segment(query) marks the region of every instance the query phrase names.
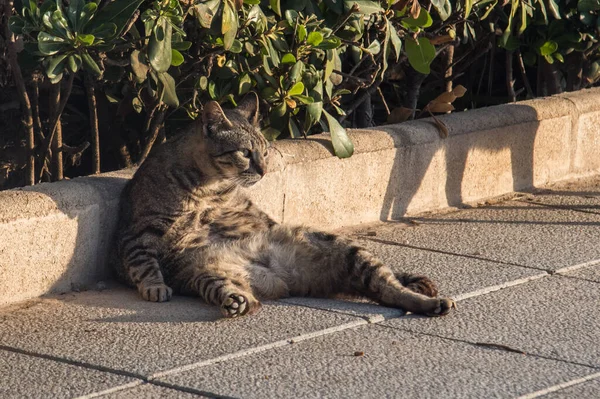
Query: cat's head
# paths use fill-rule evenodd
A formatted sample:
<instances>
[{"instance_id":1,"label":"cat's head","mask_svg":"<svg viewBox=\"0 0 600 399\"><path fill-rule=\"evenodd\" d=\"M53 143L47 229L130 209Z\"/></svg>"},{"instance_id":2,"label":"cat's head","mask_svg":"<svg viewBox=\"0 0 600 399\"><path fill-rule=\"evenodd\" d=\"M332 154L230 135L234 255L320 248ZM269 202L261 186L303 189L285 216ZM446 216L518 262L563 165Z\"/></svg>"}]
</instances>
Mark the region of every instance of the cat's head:
<instances>
[{"instance_id":1,"label":"cat's head","mask_svg":"<svg viewBox=\"0 0 600 399\"><path fill-rule=\"evenodd\" d=\"M250 186L259 181L266 172L266 157L269 144L260 131L258 119L259 111L258 97L253 93L249 93L234 110L223 110L217 102L211 101L204 105L202 117L202 127L208 153L212 161L213 166L220 178L229 179L243 186Z\"/></svg>"}]
</instances>

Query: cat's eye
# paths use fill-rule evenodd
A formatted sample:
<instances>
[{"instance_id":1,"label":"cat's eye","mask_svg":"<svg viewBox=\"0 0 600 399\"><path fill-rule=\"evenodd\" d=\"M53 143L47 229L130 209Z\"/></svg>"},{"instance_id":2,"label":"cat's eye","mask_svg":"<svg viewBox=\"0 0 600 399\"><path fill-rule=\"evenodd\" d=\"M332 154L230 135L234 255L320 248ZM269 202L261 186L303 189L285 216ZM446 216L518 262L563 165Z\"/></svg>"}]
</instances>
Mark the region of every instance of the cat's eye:
<instances>
[{"instance_id":1,"label":"cat's eye","mask_svg":"<svg viewBox=\"0 0 600 399\"><path fill-rule=\"evenodd\" d=\"M250 156L250 151L247 149L245 149L240 151L244 157L249 158Z\"/></svg>"}]
</instances>

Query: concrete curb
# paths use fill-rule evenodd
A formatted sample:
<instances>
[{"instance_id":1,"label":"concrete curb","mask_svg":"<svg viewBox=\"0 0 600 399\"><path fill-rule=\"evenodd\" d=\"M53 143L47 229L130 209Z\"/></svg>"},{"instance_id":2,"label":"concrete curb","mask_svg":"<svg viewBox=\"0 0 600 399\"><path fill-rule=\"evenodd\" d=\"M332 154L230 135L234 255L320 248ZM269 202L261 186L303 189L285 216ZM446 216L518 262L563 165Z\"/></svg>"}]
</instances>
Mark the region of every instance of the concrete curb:
<instances>
[{"instance_id":1,"label":"concrete curb","mask_svg":"<svg viewBox=\"0 0 600 399\"><path fill-rule=\"evenodd\" d=\"M425 120L349 132L355 144L355 155L349 159L340 160L333 156L328 135L316 135L307 140L277 142L271 153L268 175L249 191L255 201L278 220L287 223L303 223L326 229L390 219L459 205L570 178L581 177L600 172L600 88L552 97L451 114L440 117L449 128L449 137L443 140L430 120ZM96 282L109 276L106 260L107 249L116 221L119 194L133 170L126 170L0 193L0 306L48 293L91 288Z\"/></svg>"}]
</instances>

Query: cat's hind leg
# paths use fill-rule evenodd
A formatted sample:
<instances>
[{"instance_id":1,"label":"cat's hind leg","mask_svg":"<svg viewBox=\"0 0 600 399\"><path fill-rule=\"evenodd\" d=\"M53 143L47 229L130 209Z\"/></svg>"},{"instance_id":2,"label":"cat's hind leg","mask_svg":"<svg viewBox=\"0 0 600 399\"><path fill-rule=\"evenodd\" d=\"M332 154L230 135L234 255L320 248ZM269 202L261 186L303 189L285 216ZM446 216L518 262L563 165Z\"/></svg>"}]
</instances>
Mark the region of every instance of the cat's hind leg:
<instances>
[{"instance_id":1,"label":"cat's hind leg","mask_svg":"<svg viewBox=\"0 0 600 399\"><path fill-rule=\"evenodd\" d=\"M437 289L431 280L422 276L416 276L399 273L395 275L392 270L369 252L358 246L350 246L346 257L352 285L358 292L384 305L396 307L415 313L430 316L440 316L448 314L452 308L456 308L454 301L448 298L437 298Z\"/></svg>"},{"instance_id":2,"label":"cat's hind leg","mask_svg":"<svg viewBox=\"0 0 600 399\"><path fill-rule=\"evenodd\" d=\"M438 296L438 290L436 284L432 280L425 276L399 272L395 272L394 274L397 280L404 286L414 292L428 296L433 298Z\"/></svg>"},{"instance_id":3,"label":"cat's hind leg","mask_svg":"<svg viewBox=\"0 0 600 399\"><path fill-rule=\"evenodd\" d=\"M249 277L244 267L247 260L220 248L211 248L200 251L188 251L186 264L173 279L182 283L176 288L181 294L199 296L209 304L218 306L223 316L229 318L254 314L260 310L261 304L254 294L251 287ZM188 252L197 252L192 255Z\"/></svg>"},{"instance_id":4,"label":"cat's hind leg","mask_svg":"<svg viewBox=\"0 0 600 399\"><path fill-rule=\"evenodd\" d=\"M438 298L436 285L426 277L395 273L371 253L348 238L306 228L288 228L291 245L299 249L295 251L293 271L294 269L300 278L296 278L300 283L289 282L292 295L321 296L325 293L359 295L367 297L384 305L398 308L415 313L431 316L439 316L447 314L455 306L454 301L448 298ZM274 233L280 242L286 232L283 227Z\"/></svg>"}]
</instances>

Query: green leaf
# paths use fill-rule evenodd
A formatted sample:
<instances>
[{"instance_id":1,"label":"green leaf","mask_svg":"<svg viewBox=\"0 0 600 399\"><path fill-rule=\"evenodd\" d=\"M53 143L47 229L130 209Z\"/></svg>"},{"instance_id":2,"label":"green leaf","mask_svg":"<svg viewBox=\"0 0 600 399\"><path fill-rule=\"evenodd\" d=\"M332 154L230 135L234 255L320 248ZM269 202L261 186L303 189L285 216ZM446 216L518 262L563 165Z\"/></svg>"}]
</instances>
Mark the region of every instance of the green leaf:
<instances>
[{"instance_id":1,"label":"green leaf","mask_svg":"<svg viewBox=\"0 0 600 399\"><path fill-rule=\"evenodd\" d=\"M233 45L235 39L237 35L238 27L238 17L236 12L229 0L226 0L223 4L223 15L221 32L224 36L223 37L223 45L225 50L229 50Z\"/></svg>"},{"instance_id":2,"label":"green leaf","mask_svg":"<svg viewBox=\"0 0 600 399\"><path fill-rule=\"evenodd\" d=\"M94 2L88 2L90 3L85 4L79 16L78 26L78 30L81 31L85 28L88 23L93 17L96 11L97 11L98 5Z\"/></svg>"},{"instance_id":3,"label":"green leaf","mask_svg":"<svg viewBox=\"0 0 600 399\"><path fill-rule=\"evenodd\" d=\"M132 106L135 112L139 114L143 109L143 105L141 101L138 97L134 97L132 100Z\"/></svg>"},{"instance_id":4,"label":"green leaf","mask_svg":"<svg viewBox=\"0 0 600 399\"><path fill-rule=\"evenodd\" d=\"M221 33L224 34L233 29L237 29L237 15L230 1L226 0L223 3Z\"/></svg>"},{"instance_id":5,"label":"green leaf","mask_svg":"<svg viewBox=\"0 0 600 399\"><path fill-rule=\"evenodd\" d=\"M238 54L242 52L243 48L241 43L239 40L235 39L234 39L232 44L229 50L232 53Z\"/></svg>"},{"instance_id":6,"label":"green leaf","mask_svg":"<svg viewBox=\"0 0 600 399\"><path fill-rule=\"evenodd\" d=\"M54 56L49 59L48 64L46 68L46 73L48 77L52 79L57 77L63 73L65 66L67 55L63 54L64 55L58 55Z\"/></svg>"},{"instance_id":7,"label":"green leaf","mask_svg":"<svg viewBox=\"0 0 600 399\"><path fill-rule=\"evenodd\" d=\"M554 58L559 61L559 62L564 63L564 58L561 53L557 53L553 54Z\"/></svg>"},{"instance_id":8,"label":"green leaf","mask_svg":"<svg viewBox=\"0 0 600 399\"><path fill-rule=\"evenodd\" d=\"M280 134L281 136L281 131L278 130L272 127L268 127L262 130L263 137L264 136L268 141L274 141Z\"/></svg>"},{"instance_id":9,"label":"green leaf","mask_svg":"<svg viewBox=\"0 0 600 399\"><path fill-rule=\"evenodd\" d=\"M197 19L201 27L208 29L211 28L212 22L214 17L214 13L212 9L204 3L194 5L194 11Z\"/></svg>"},{"instance_id":10,"label":"green leaf","mask_svg":"<svg viewBox=\"0 0 600 399\"><path fill-rule=\"evenodd\" d=\"M465 0L464 4L465 14L464 12L464 17L466 20L469 16L471 12L474 1L477 2L477 0Z\"/></svg>"},{"instance_id":11,"label":"green leaf","mask_svg":"<svg viewBox=\"0 0 600 399\"><path fill-rule=\"evenodd\" d=\"M298 42L302 42L306 39L307 35L307 31L305 26L303 25L298 25L297 30L297 40Z\"/></svg>"},{"instance_id":12,"label":"green leaf","mask_svg":"<svg viewBox=\"0 0 600 399\"><path fill-rule=\"evenodd\" d=\"M184 63L184 58L182 54L178 51L174 49L171 49L172 55L171 65L176 67Z\"/></svg>"},{"instance_id":13,"label":"green leaf","mask_svg":"<svg viewBox=\"0 0 600 399\"><path fill-rule=\"evenodd\" d=\"M250 10L247 17L246 22L249 23L254 23L257 33L262 34L267 28L267 24L268 24L266 16L258 5L254 5Z\"/></svg>"},{"instance_id":14,"label":"green leaf","mask_svg":"<svg viewBox=\"0 0 600 399\"><path fill-rule=\"evenodd\" d=\"M431 3L438 13L440 17L441 20L443 21L447 20L452 13L452 8L451 4L449 0L431 0Z\"/></svg>"},{"instance_id":15,"label":"green leaf","mask_svg":"<svg viewBox=\"0 0 600 399\"><path fill-rule=\"evenodd\" d=\"M505 45L503 46L506 50L513 51L517 50L519 48L520 44L520 43L519 39L514 36L509 36L507 41Z\"/></svg>"},{"instance_id":16,"label":"green leaf","mask_svg":"<svg viewBox=\"0 0 600 399\"><path fill-rule=\"evenodd\" d=\"M279 106L273 107L269 115L270 125L280 131L287 127L287 106L285 102L282 102Z\"/></svg>"},{"instance_id":17,"label":"green leaf","mask_svg":"<svg viewBox=\"0 0 600 399\"><path fill-rule=\"evenodd\" d=\"M239 85L238 95L243 95L249 92L252 87L252 81L248 73L246 73L240 78Z\"/></svg>"},{"instance_id":18,"label":"green leaf","mask_svg":"<svg viewBox=\"0 0 600 399\"><path fill-rule=\"evenodd\" d=\"M332 143L335 155L341 158L346 158L351 157L354 151L354 147L353 144L347 135L346 131L333 116L328 113L327 111L323 110L323 114L326 118L331 136Z\"/></svg>"},{"instance_id":19,"label":"green leaf","mask_svg":"<svg viewBox=\"0 0 600 399\"><path fill-rule=\"evenodd\" d=\"M91 20L86 28L86 32L92 31L96 28L105 23L114 23L117 28L113 37L119 36L134 13L145 0L114 0L103 7L97 12L95 17Z\"/></svg>"},{"instance_id":20,"label":"green leaf","mask_svg":"<svg viewBox=\"0 0 600 399\"><path fill-rule=\"evenodd\" d=\"M296 59L294 55L290 53L286 53L281 59L281 63L284 64L294 64L296 63Z\"/></svg>"},{"instance_id":21,"label":"green leaf","mask_svg":"<svg viewBox=\"0 0 600 399\"><path fill-rule=\"evenodd\" d=\"M423 74L430 74L430 65L436 55L435 48L426 37L420 37L418 42L411 39L405 40L405 50L407 54L410 65L417 71Z\"/></svg>"},{"instance_id":22,"label":"green leaf","mask_svg":"<svg viewBox=\"0 0 600 399\"><path fill-rule=\"evenodd\" d=\"M307 43L313 46L318 46L323 40L323 34L317 31L314 31L309 34L308 35L307 39Z\"/></svg>"},{"instance_id":23,"label":"green leaf","mask_svg":"<svg viewBox=\"0 0 600 399\"><path fill-rule=\"evenodd\" d=\"M95 76L100 76L102 73L98 65L97 64L90 55L90 54L86 52L82 52L81 57L83 62L82 64L85 70Z\"/></svg>"},{"instance_id":24,"label":"green leaf","mask_svg":"<svg viewBox=\"0 0 600 399\"><path fill-rule=\"evenodd\" d=\"M300 95L303 93L304 89L304 84L301 82L297 82L289 89L288 94L289 96Z\"/></svg>"},{"instance_id":25,"label":"green leaf","mask_svg":"<svg viewBox=\"0 0 600 399\"><path fill-rule=\"evenodd\" d=\"M173 49L180 51L185 51L189 49L191 47L192 43L193 42L188 41L184 41L174 42L172 41L171 45Z\"/></svg>"},{"instance_id":26,"label":"green leaf","mask_svg":"<svg viewBox=\"0 0 600 399\"><path fill-rule=\"evenodd\" d=\"M91 30L91 33L95 36L103 39L107 39L112 38L115 34L117 30L117 26L113 23L105 23Z\"/></svg>"},{"instance_id":27,"label":"green leaf","mask_svg":"<svg viewBox=\"0 0 600 399\"><path fill-rule=\"evenodd\" d=\"M95 38L95 36L91 34L78 34L77 36L77 40L82 43L88 46L89 46L93 45Z\"/></svg>"},{"instance_id":28,"label":"green leaf","mask_svg":"<svg viewBox=\"0 0 600 399\"><path fill-rule=\"evenodd\" d=\"M9 19L9 27L10 31L16 34L21 34L26 24L25 20L20 17L16 16L11 16Z\"/></svg>"},{"instance_id":29,"label":"green leaf","mask_svg":"<svg viewBox=\"0 0 600 399\"><path fill-rule=\"evenodd\" d=\"M299 95L293 95L294 99L295 99L306 105L312 104L314 101L314 99L313 98L309 96L297 94Z\"/></svg>"},{"instance_id":30,"label":"green leaf","mask_svg":"<svg viewBox=\"0 0 600 399\"><path fill-rule=\"evenodd\" d=\"M556 1L557 0L548 0L548 7L550 10L552 14L555 19L559 20L562 18L561 17L558 4Z\"/></svg>"},{"instance_id":31,"label":"green leaf","mask_svg":"<svg viewBox=\"0 0 600 399\"><path fill-rule=\"evenodd\" d=\"M71 0L67 9L67 17L70 23L72 29L77 32L79 29L79 24L80 16L83 10L85 4L84 0Z\"/></svg>"},{"instance_id":32,"label":"green leaf","mask_svg":"<svg viewBox=\"0 0 600 399\"><path fill-rule=\"evenodd\" d=\"M387 25L388 23L388 29L390 33L390 40L394 49L395 55L396 55L395 60L398 61L401 52L402 44L396 29L390 21L388 20Z\"/></svg>"},{"instance_id":33,"label":"green leaf","mask_svg":"<svg viewBox=\"0 0 600 399\"><path fill-rule=\"evenodd\" d=\"M419 14L417 18L410 17L402 18L402 22L409 26L414 27L426 28L431 26L433 22L430 14L423 8L421 8Z\"/></svg>"},{"instance_id":34,"label":"green leaf","mask_svg":"<svg viewBox=\"0 0 600 399\"><path fill-rule=\"evenodd\" d=\"M171 65L172 57L171 44L172 28L165 17L160 17L158 20L150 38L148 46L148 54L149 62L153 69L158 72L166 72Z\"/></svg>"},{"instance_id":35,"label":"green leaf","mask_svg":"<svg viewBox=\"0 0 600 399\"><path fill-rule=\"evenodd\" d=\"M38 34L37 38L38 42L38 48L40 52L44 55L53 55L70 47L70 46L63 38L49 34L49 33L43 31Z\"/></svg>"},{"instance_id":36,"label":"green leaf","mask_svg":"<svg viewBox=\"0 0 600 399\"><path fill-rule=\"evenodd\" d=\"M208 85L208 80L206 76L201 76L198 81L198 85L202 90L206 90Z\"/></svg>"},{"instance_id":37,"label":"green leaf","mask_svg":"<svg viewBox=\"0 0 600 399\"><path fill-rule=\"evenodd\" d=\"M372 1L366 0L344 0L344 8L346 12L349 12L355 4L358 6L358 13L368 15L385 11L379 4L380 3Z\"/></svg>"},{"instance_id":38,"label":"green leaf","mask_svg":"<svg viewBox=\"0 0 600 399\"><path fill-rule=\"evenodd\" d=\"M291 138L299 138L303 136L298 126L294 121L293 118L290 118L289 121L289 126L288 126Z\"/></svg>"},{"instance_id":39,"label":"green leaf","mask_svg":"<svg viewBox=\"0 0 600 399\"><path fill-rule=\"evenodd\" d=\"M296 82L297 80L301 78L305 68L304 67L304 63L301 61L297 61L291 69L290 72L289 77L292 82Z\"/></svg>"},{"instance_id":40,"label":"green leaf","mask_svg":"<svg viewBox=\"0 0 600 399\"><path fill-rule=\"evenodd\" d=\"M336 50L327 50L326 53L326 62L325 69L323 77L323 80L326 81L328 80L332 73L334 68L334 64L335 54Z\"/></svg>"},{"instance_id":41,"label":"green leaf","mask_svg":"<svg viewBox=\"0 0 600 399\"><path fill-rule=\"evenodd\" d=\"M378 40L374 40L369 46L368 48L364 49L364 51L374 55L378 54L381 50L381 46Z\"/></svg>"},{"instance_id":42,"label":"green leaf","mask_svg":"<svg viewBox=\"0 0 600 399\"><path fill-rule=\"evenodd\" d=\"M68 21L64 17L63 12L59 9L58 9L51 13L51 20L52 28L53 32L65 38L72 39L73 35L68 25Z\"/></svg>"},{"instance_id":43,"label":"green leaf","mask_svg":"<svg viewBox=\"0 0 600 399\"><path fill-rule=\"evenodd\" d=\"M579 0L577 4L577 7L580 12L587 12L600 10L600 0Z\"/></svg>"},{"instance_id":44,"label":"green leaf","mask_svg":"<svg viewBox=\"0 0 600 399\"><path fill-rule=\"evenodd\" d=\"M554 53L558 50L558 44L554 41L546 41L538 50L540 55L544 56L548 56Z\"/></svg>"},{"instance_id":45,"label":"green leaf","mask_svg":"<svg viewBox=\"0 0 600 399\"><path fill-rule=\"evenodd\" d=\"M145 81L149 69L144 59L145 55L138 50L134 50L130 56L130 64L135 76L138 83L141 83Z\"/></svg>"},{"instance_id":46,"label":"green leaf","mask_svg":"<svg viewBox=\"0 0 600 399\"><path fill-rule=\"evenodd\" d=\"M282 14L280 0L269 0L270 5L272 10L280 17L282 16Z\"/></svg>"},{"instance_id":47,"label":"green leaf","mask_svg":"<svg viewBox=\"0 0 600 399\"><path fill-rule=\"evenodd\" d=\"M342 43L340 39L335 36L331 36L333 37L325 38L318 46L318 48L327 50L328 49L336 49L340 47L341 47Z\"/></svg>"},{"instance_id":48,"label":"green leaf","mask_svg":"<svg viewBox=\"0 0 600 399\"><path fill-rule=\"evenodd\" d=\"M73 54L68 57L68 65L69 69L72 73L76 73L81 67L82 63L82 59L80 55L76 54Z\"/></svg>"},{"instance_id":49,"label":"green leaf","mask_svg":"<svg viewBox=\"0 0 600 399\"><path fill-rule=\"evenodd\" d=\"M328 11L332 11L334 13L338 15L342 14L344 10L344 4L342 0L326 0L324 1Z\"/></svg>"},{"instance_id":50,"label":"green leaf","mask_svg":"<svg viewBox=\"0 0 600 399\"><path fill-rule=\"evenodd\" d=\"M175 81L172 76L165 72L157 74L160 83L159 90L161 101L170 106L175 108L179 106L179 101L176 92L176 88Z\"/></svg>"}]
</instances>

